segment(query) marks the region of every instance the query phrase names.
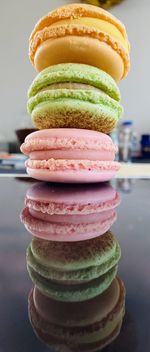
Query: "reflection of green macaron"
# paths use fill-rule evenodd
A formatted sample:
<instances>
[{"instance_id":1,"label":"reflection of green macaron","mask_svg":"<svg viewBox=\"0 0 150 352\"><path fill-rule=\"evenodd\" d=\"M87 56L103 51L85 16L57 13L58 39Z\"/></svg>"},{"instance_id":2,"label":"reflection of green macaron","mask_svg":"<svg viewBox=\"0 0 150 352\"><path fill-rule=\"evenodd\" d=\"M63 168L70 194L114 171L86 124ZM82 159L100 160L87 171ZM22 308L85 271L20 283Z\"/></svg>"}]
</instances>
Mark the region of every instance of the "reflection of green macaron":
<instances>
[{"instance_id":1,"label":"reflection of green macaron","mask_svg":"<svg viewBox=\"0 0 150 352\"><path fill-rule=\"evenodd\" d=\"M122 320L124 315L125 299L125 289L123 283L119 278L115 278L107 290L100 295L88 301L80 302L59 302L45 296L35 287L31 292L29 296L28 306L29 308L29 317L34 330L38 337L56 351L73 351L77 352L82 351L90 352L100 350L110 343L116 338L120 331Z\"/></svg>"},{"instance_id":2,"label":"reflection of green macaron","mask_svg":"<svg viewBox=\"0 0 150 352\"><path fill-rule=\"evenodd\" d=\"M58 300L67 301L82 301L93 297L106 290L106 289L111 283L116 274L117 268L117 264L120 258L121 251L118 243L110 231L92 240L90 240L72 243L73 242L66 243L47 241L35 238L32 241L27 250L27 265L31 278L38 288L46 295Z\"/></svg>"},{"instance_id":3,"label":"reflection of green macaron","mask_svg":"<svg viewBox=\"0 0 150 352\"><path fill-rule=\"evenodd\" d=\"M69 127L67 128L81 128L95 130L107 133L111 131L115 127L122 112L122 108L119 103L120 99L120 92L113 78L106 73L95 67L82 64L59 64L45 69L35 78L29 90L28 112L32 115L32 119L36 127L40 129Z\"/></svg>"}]
</instances>

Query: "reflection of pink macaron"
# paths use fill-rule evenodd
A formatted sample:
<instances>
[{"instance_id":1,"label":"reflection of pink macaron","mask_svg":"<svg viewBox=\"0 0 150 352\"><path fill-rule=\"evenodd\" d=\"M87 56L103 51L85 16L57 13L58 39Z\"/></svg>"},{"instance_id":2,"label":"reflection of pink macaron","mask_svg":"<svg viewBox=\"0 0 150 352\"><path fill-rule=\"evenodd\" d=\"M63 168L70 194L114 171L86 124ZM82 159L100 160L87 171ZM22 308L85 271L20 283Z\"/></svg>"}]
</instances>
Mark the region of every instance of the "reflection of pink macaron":
<instances>
[{"instance_id":1,"label":"reflection of pink macaron","mask_svg":"<svg viewBox=\"0 0 150 352\"><path fill-rule=\"evenodd\" d=\"M120 202L120 195L110 186L105 184L89 186L85 185L72 187L68 185L63 186L40 183L32 186L27 192L25 201L26 207L22 212L21 217L24 224L28 231L34 236L54 241L80 241L96 237L105 233L109 229L116 219L116 213L114 209Z\"/></svg>"},{"instance_id":2,"label":"reflection of pink macaron","mask_svg":"<svg viewBox=\"0 0 150 352\"><path fill-rule=\"evenodd\" d=\"M115 154L117 150L110 137L102 133L93 131L76 129L51 129L47 130L42 130L32 133L26 137L25 141L21 147L21 151L25 154L29 156L29 158L26 163L27 171L30 176L36 179L46 181L70 183L91 183L109 180L116 174L120 167L119 163L115 161Z\"/></svg>"}]
</instances>

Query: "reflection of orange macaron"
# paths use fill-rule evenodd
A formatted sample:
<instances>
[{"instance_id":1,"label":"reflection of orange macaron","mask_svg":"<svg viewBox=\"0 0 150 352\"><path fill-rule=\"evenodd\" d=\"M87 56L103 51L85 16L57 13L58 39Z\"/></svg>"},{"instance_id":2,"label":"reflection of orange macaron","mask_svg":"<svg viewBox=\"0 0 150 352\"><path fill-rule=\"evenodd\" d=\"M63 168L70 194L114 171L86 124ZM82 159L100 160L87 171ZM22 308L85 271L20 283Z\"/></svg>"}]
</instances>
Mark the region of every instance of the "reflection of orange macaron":
<instances>
[{"instance_id":1,"label":"reflection of orange macaron","mask_svg":"<svg viewBox=\"0 0 150 352\"><path fill-rule=\"evenodd\" d=\"M121 79L127 75L129 68L129 44L125 28L123 24L113 16L102 9L91 5L81 4L70 4L57 9L49 13L38 22L33 31L30 37L29 44L29 52L30 60L38 72L49 66L60 63L75 62L87 64L98 67L111 75L117 81Z\"/></svg>"},{"instance_id":2,"label":"reflection of orange macaron","mask_svg":"<svg viewBox=\"0 0 150 352\"><path fill-rule=\"evenodd\" d=\"M118 335L120 331L124 314L125 306L125 288L122 281L118 278L115 278L108 290L95 298L88 301L72 303L54 301L40 293L36 287L34 289L30 294L28 303L30 320L36 335L54 351L90 352L99 351L112 342Z\"/></svg>"}]
</instances>

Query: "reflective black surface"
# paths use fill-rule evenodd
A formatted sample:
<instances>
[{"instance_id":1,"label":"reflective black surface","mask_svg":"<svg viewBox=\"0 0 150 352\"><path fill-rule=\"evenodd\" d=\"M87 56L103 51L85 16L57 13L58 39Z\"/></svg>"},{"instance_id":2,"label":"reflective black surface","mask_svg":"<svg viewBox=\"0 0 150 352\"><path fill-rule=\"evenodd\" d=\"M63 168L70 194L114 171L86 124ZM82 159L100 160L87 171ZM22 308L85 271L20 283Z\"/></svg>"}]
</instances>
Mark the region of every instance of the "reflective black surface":
<instances>
[{"instance_id":1,"label":"reflective black surface","mask_svg":"<svg viewBox=\"0 0 150 352\"><path fill-rule=\"evenodd\" d=\"M150 261L150 180L141 180L131 181L115 181L122 195L122 202L118 209L118 219L113 227L113 231L118 239L122 249L122 258L119 265L119 275L125 283L127 293L126 300L126 313L122 330L117 340L104 350L108 352L131 352L141 352L150 350L150 277L149 273ZM31 239L31 235L27 233L20 221L19 215L22 208L26 191L30 183L12 178L1 177L0 180L0 193L1 197L0 208L0 307L0 352L20 352L29 351L44 352L52 350L39 342L34 333L28 319L28 294L32 286L26 270L26 260L25 256L26 248Z\"/></svg>"}]
</instances>

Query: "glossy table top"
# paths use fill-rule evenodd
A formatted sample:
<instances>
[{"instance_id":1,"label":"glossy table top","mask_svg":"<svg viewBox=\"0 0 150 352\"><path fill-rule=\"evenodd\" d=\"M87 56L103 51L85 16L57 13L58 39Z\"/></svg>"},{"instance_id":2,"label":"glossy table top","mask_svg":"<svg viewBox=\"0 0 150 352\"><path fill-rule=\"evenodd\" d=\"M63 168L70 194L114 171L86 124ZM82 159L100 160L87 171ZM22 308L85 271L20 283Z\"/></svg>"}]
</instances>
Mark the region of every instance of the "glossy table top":
<instances>
[{"instance_id":1,"label":"glossy table top","mask_svg":"<svg viewBox=\"0 0 150 352\"><path fill-rule=\"evenodd\" d=\"M121 333L115 342L105 349L106 352L139 352L150 351L150 277L149 273L150 261L150 180L122 180L114 180L114 186L120 190L122 201L117 210L118 214L118 219L112 229L118 240L122 249L122 257L119 266L119 275L125 284L126 290L126 313ZM1 197L0 208L0 307L0 352L22 352L33 351L40 352L53 351L37 339L30 324L28 316L28 295L32 285L26 269L26 248L31 240L31 236L25 229L20 220L19 214L23 207L26 190L30 187L30 183L11 177L0 177L0 193Z\"/></svg>"}]
</instances>

